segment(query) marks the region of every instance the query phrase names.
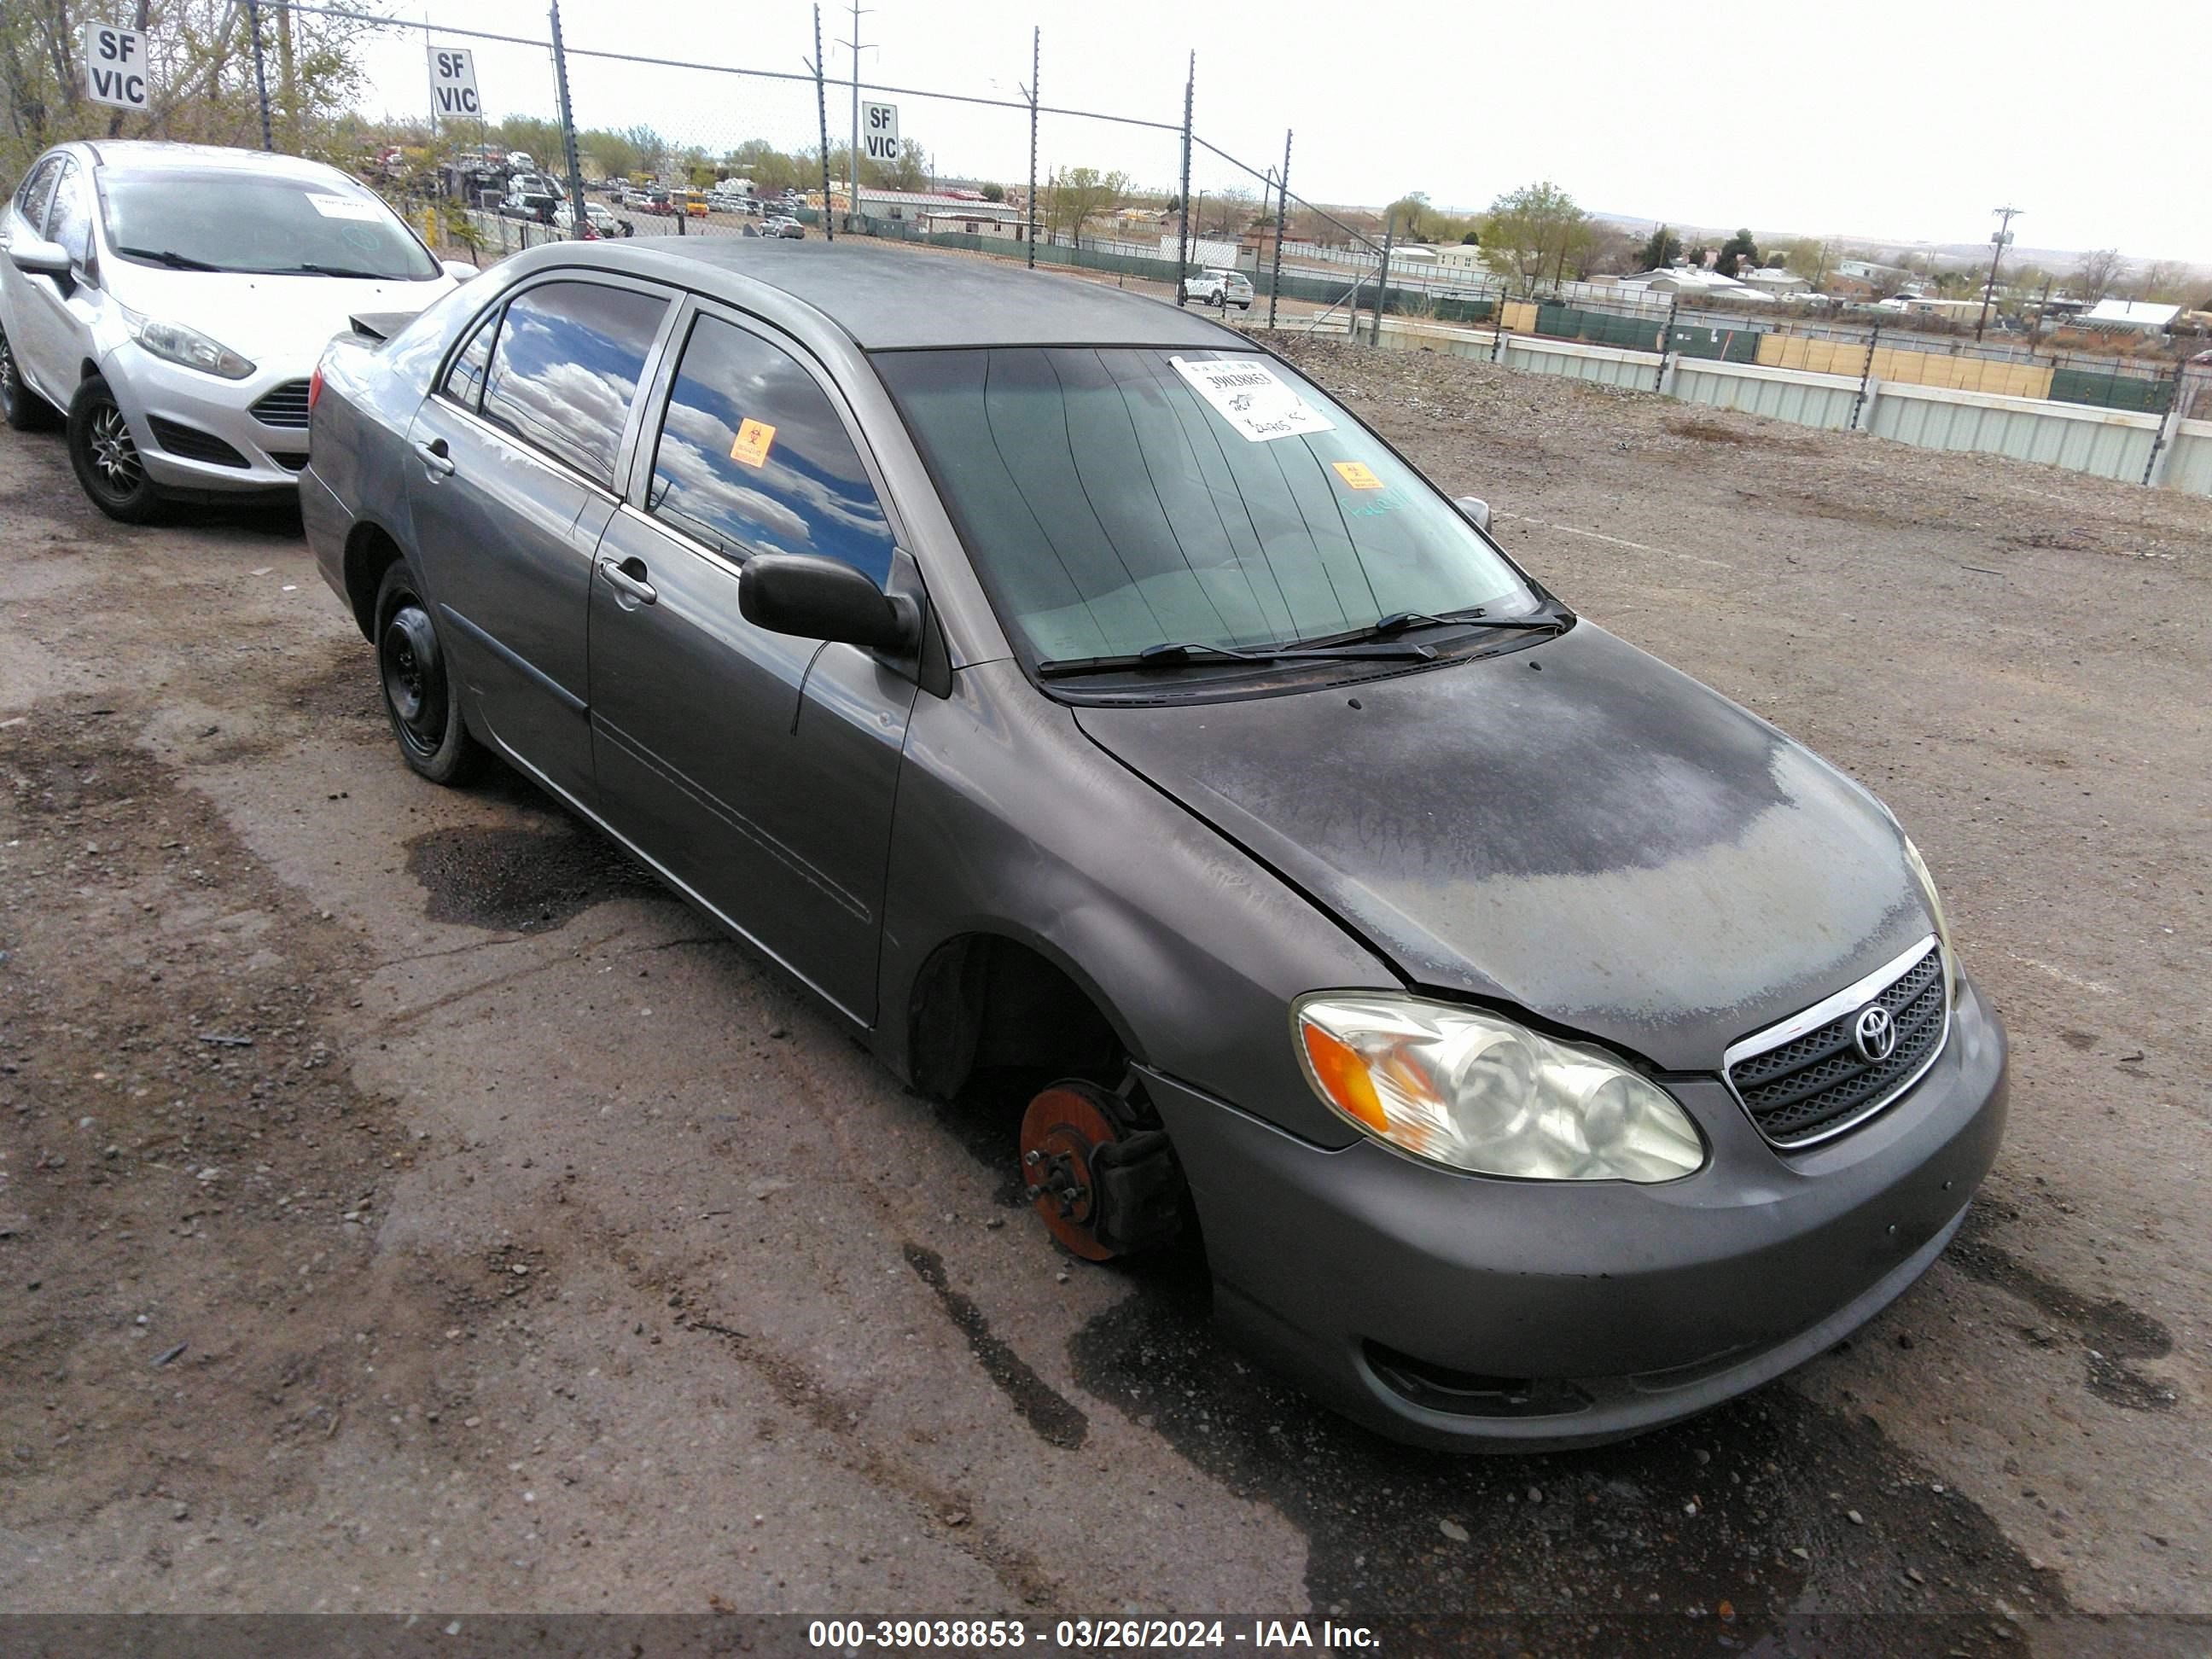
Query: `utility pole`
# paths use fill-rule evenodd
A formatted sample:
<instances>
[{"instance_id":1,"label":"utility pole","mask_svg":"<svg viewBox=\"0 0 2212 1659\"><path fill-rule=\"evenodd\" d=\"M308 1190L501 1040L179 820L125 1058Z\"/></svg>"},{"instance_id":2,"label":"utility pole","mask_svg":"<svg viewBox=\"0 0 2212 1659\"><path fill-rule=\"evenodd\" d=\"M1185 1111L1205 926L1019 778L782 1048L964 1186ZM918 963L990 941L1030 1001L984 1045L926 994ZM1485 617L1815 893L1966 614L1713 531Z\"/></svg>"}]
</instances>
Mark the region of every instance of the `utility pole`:
<instances>
[{"instance_id":1,"label":"utility pole","mask_svg":"<svg viewBox=\"0 0 2212 1659\"><path fill-rule=\"evenodd\" d=\"M849 6L853 19L853 39L836 42L848 47L852 55L851 107L851 149L849 155L848 219L860 216L860 55L862 51L874 48L874 44L860 40L861 16L872 14L873 9L864 9L856 3Z\"/></svg>"},{"instance_id":2,"label":"utility pole","mask_svg":"<svg viewBox=\"0 0 2212 1659\"><path fill-rule=\"evenodd\" d=\"M1992 258L1976 332L1977 341L1982 340L1992 301L2001 258L2004 248L2011 240L2009 227L2012 219L2025 211L2012 206L2003 206L1991 211L2001 218L2000 228L1990 236L1993 246Z\"/></svg>"}]
</instances>

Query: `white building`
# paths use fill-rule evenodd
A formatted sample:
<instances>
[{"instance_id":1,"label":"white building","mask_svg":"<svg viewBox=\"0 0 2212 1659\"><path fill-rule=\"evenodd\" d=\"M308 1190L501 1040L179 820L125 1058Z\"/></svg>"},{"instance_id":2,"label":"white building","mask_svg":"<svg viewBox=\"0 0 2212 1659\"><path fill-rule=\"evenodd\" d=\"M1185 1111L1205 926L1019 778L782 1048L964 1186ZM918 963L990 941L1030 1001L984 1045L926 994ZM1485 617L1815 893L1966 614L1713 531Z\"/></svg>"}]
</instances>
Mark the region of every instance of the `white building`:
<instances>
[{"instance_id":1,"label":"white building","mask_svg":"<svg viewBox=\"0 0 2212 1659\"><path fill-rule=\"evenodd\" d=\"M2177 305L2105 299L2075 319L2079 325L2087 327L2154 332L2165 331L2172 327L2182 307Z\"/></svg>"},{"instance_id":2,"label":"white building","mask_svg":"<svg viewBox=\"0 0 2212 1659\"><path fill-rule=\"evenodd\" d=\"M1640 290L1654 295L1676 295L1765 306L1776 302L1774 295L1712 270L1686 265L1662 267L1621 279L1619 288L1625 291Z\"/></svg>"},{"instance_id":3,"label":"white building","mask_svg":"<svg viewBox=\"0 0 2212 1659\"><path fill-rule=\"evenodd\" d=\"M1767 295L1780 297L1804 293L1809 289L1811 284L1803 277L1780 267L1767 267L1740 271L1740 280L1747 285Z\"/></svg>"}]
</instances>

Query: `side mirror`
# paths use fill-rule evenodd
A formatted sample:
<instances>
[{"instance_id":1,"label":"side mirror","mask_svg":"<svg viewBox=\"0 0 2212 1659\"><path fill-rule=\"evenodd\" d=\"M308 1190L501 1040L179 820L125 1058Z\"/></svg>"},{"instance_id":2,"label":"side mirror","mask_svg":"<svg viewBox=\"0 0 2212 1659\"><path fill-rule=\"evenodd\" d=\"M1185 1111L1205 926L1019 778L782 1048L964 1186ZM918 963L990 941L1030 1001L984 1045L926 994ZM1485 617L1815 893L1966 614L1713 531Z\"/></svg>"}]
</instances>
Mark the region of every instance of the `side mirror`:
<instances>
[{"instance_id":1,"label":"side mirror","mask_svg":"<svg viewBox=\"0 0 2212 1659\"><path fill-rule=\"evenodd\" d=\"M8 250L9 258L18 269L27 273L67 278L72 274L72 261L68 251L57 242L36 238L26 238L10 244Z\"/></svg>"},{"instance_id":2,"label":"side mirror","mask_svg":"<svg viewBox=\"0 0 2212 1659\"><path fill-rule=\"evenodd\" d=\"M458 282L465 283L480 274L479 268L473 264L456 260L441 260L441 264L444 273Z\"/></svg>"},{"instance_id":3,"label":"side mirror","mask_svg":"<svg viewBox=\"0 0 2212 1659\"><path fill-rule=\"evenodd\" d=\"M920 640L920 615L911 601L884 593L868 576L841 561L815 555L757 554L744 563L739 576L738 600L741 614L754 625L777 633L843 643L896 654L909 654Z\"/></svg>"},{"instance_id":4,"label":"side mirror","mask_svg":"<svg viewBox=\"0 0 2212 1659\"><path fill-rule=\"evenodd\" d=\"M1491 524L1491 511L1485 499L1470 495L1455 498L1455 505L1478 529L1487 532Z\"/></svg>"}]
</instances>

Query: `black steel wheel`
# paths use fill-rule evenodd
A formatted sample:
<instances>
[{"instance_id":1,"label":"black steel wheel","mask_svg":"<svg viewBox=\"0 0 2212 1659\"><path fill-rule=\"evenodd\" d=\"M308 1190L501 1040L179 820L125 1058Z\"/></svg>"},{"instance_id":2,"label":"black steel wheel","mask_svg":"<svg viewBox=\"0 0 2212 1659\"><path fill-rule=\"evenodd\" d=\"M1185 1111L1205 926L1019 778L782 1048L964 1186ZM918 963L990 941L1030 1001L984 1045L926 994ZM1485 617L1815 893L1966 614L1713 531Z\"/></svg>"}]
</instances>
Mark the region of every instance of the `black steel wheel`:
<instances>
[{"instance_id":1,"label":"black steel wheel","mask_svg":"<svg viewBox=\"0 0 2212 1659\"><path fill-rule=\"evenodd\" d=\"M403 757L410 769L434 782L451 785L465 782L481 769L484 751L467 731L448 671L443 645L408 566L396 561L386 573L378 595L374 641L380 690L388 720Z\"/></svg>"},{"instance_id":2,"label":"black steel wheel","mask_svg":"<svg viewBox=\"0 0 2212 1659\"><path fill-rule=\"evenodd\" d=\"M10 428L21 431L49 429L56 423L58 413L24 382L11 345L3 330L0 331L0 416Z\"/></svg>"},{"instance_id":3,"label":"black steel wheel","mask_svg":"<svg viewBox=\"0 0 2212 1659\"><path fill-rule=\"evenodd\" d=\"M161 515L164 500L161 491L148 477L125 415L105 380L96 374L82 381L71 400L67 422L67 447L74 471L89 498L105 514L124 523L144 524Z\"/></svg>"}]
</instances>

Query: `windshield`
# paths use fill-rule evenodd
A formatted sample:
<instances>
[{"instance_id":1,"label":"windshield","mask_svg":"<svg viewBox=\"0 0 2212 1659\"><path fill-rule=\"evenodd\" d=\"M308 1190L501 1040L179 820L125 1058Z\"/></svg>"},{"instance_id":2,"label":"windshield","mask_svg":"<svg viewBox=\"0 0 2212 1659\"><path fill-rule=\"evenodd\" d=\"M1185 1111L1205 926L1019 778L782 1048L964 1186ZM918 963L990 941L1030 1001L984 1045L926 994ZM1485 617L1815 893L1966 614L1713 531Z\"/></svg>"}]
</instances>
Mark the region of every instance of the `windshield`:
<instances>
[{"instance_id":1,"label":"windshield","mask_svg":"<svg viewBox=\"0 0 2212 1659\"><path fill-rule=\"evenodd\" d=\"M880 353L874 362L902 410L1006 628L1036 659L1124 656L1166 641L1236 647L1319 639L1367 629L1398 612L1442 614L1483 605L1499 617L1534 611L1528 587L1451 504L1310 383L1259 355L1139 349L1000 348Z\"/></svg>"},{"instance_id":2,"label":"windshield","mask_svg":"<svg viewBox=\"0 0 2212 1659\"><path fill-rule=\"evenodd\" d=\"M148 263L250 274L337 274L399 280L424 280L440 276L440 267L387 206L372 194L349 184L287 179L229 169L129 171L106 167L99 174L103 218L109 244L119 256Z\"/></svg>"}]
</instances>

